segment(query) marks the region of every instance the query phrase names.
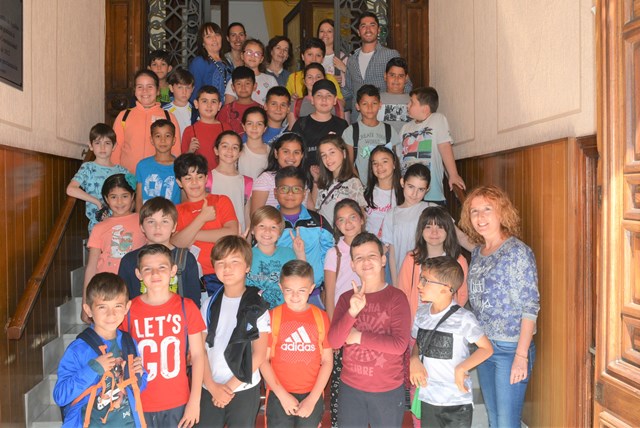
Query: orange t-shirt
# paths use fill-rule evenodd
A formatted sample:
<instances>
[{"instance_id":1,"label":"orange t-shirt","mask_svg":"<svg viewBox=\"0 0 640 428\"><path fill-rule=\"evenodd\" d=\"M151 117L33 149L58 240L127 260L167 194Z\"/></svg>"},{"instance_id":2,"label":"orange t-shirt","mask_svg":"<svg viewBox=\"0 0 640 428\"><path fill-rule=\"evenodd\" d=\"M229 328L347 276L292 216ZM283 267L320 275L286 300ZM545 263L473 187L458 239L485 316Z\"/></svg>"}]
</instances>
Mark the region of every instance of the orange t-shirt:
<instances>
[{"instance_id":1,"label":"orange t-shirt","mask_svg":"<svg viewBox=\"0 0 640 428\"><path fill-rule=\"evenodd\" d=\"M296 312L289 309L285 302L282 306L282 317L276 345L275 355L271 356L270 362L278 379L288 393L307 393L311 391L316 382L321 364L321 357L318 328L311 307L302 312ZM322 315L324 323L324 338L322 342L322 349L331 349L327 337L330 323L326 312L322 311ZM273 345L273 334L269 332L269 348Z\"/></svg>"},{"instance_id":2,"label":"orange t-shirt","mask_svg":"<svg viewBox=\"0 0 640 428\"><path fill-rule=\"evenodd\" d=\"M215 207L216 213L216 219L208 222L203 226L201 230L213 230L222 228L228 221L237 221L235 210L231 201L226 195L206 195L208 205ZM199 214L203 204L202 200L197 202L185 202L177 205L178 216L177 231L181 231L191 223ZM199 251L197 259L201 266L204 274L208 274L215 273L211 260L211 252L216 243L195 240L194 246L199 247Z\"/></svg>"}]
</instances>

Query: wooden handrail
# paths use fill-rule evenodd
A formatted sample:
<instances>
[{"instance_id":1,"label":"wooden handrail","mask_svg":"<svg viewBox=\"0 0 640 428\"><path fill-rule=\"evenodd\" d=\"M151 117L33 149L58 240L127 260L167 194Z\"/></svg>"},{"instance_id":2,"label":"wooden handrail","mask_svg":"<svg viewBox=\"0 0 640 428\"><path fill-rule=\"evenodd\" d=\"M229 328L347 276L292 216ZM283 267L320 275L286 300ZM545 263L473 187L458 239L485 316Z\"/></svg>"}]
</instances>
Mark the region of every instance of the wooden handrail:
<instances>
[{"instance_id":1,"label":"wooden handrail","mask_svg":"<svg viewBox=\"0 0 640 428\"><path fill-rule=\"evenodd\" d=\"M19 301L15 311L6 327L6 331L8 339L17 340L21 338L29 318L40 292L45 278L52 264L55 255L60 245L68 224L76 202L76 198L68 196L49 236L32 274ZM93 158L93 152L89 151L85 156L84 160L85 162Z\"/></svg>"}]
</instances>

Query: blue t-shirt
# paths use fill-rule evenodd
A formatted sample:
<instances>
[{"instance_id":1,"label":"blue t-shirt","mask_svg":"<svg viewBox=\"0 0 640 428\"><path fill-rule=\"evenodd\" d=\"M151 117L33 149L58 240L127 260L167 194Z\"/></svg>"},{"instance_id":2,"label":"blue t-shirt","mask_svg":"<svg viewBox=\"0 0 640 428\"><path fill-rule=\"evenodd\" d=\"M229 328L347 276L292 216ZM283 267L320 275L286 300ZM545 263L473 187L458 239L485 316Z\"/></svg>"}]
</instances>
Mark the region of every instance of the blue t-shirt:
<instances>
[{"instance_id":1,"label":"blue t-shirt","mask_svg":"<svg viewBox=\"0 0 640 428\"><path fill-rule=\"evenodd\" d=\"M177 206L181 201L180 189L176 181L173 164L169 165L163 165L159 163L151 156L140 161L136 167L136 180L141 184L142 190L142 195L143 203L154 197L160 196L170 200Z\"/></svg>"},{"instance_id":2,"label":"blue t-shirt","mask_svg":"<svg viewBox=\"0 0 640 428\"><path fill-rule=\"evenodd\" d=\"M271 309L285 302L279 285L279 280L282 267L286 262L296 259L295 253L291 248L278 246L272 256L265 255L257 246L252 249L253 256L251 269L247 276L246 286L253 286L263 290L262 297L269 305Z\"/></svg>"},{"instance_id":3,"label":"blue t-shirt","mask_svg":"<svg viewBox=\"0 0 640 428\"><path fill-rule=\"evenodd\" d=\"M102 200L101 192L103 184L109 176L121 173L126 174L130 172L127 169L117 164L112 167L107 167L99 165L94 162L84 162L72 180L77 181L85 192L98 199ZM87 201L85 211L86 215L89 220L89 234L98 222L96 219L97 206Z\"/></svg>"}]
</instances>

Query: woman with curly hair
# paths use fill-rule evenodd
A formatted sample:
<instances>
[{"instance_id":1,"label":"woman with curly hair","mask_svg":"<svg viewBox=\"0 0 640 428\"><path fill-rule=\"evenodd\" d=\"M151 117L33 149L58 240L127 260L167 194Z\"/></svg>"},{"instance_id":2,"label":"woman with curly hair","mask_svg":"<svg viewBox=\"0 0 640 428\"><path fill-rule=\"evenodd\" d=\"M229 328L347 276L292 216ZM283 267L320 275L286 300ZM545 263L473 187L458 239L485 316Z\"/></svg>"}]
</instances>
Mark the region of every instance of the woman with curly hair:
<instances>
[{"instance_id":1,"label":"woman with curly hair","mask_svg":"<svg viewBox=\"0 0 640 428\"><path fill-rule=\"evenodd\" d=\"M467 279L469 298L473 311L493 346L494 354L487 360L478 366L479 379L491 426L506 427L520 427L524 398L535 357L535 346L532 340L536 330L536 319L540 307L535 257L531 249L518 238L520 233L520 217L506 193L496 186L483 186L473 190L467 197L462 208L460 226L467 234L472 242L479 245L473 251Z\"/></svg>"}]
</instances>

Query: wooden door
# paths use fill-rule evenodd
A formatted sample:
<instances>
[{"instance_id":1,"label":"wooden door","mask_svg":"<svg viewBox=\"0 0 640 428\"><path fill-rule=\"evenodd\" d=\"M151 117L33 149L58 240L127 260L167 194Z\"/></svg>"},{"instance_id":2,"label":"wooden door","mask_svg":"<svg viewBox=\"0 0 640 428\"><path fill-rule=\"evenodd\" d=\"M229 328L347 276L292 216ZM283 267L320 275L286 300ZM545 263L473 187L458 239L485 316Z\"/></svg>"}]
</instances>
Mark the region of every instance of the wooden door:
<instances>
[{"instance_id":1,"label":"wooden door","mask_svg":"<svg viewBox=\"0 0 640 428\"><path fill-rule=\"evenodd\" d=\"M136 71L144 66L145 45L146 0L106 0L106 31L105 54L105 120L107 124L112 124L118 113L129 106L129 100L132 95L133 77Z\"/></svg>"},{"instance_id":2,"label":"wooden door","mask_svg":"<svg viewBox=\"0 0 640 428\"><path fill-rule=\"evenodd\" d=\"M399 51L400 55L408 61L409 73L414 87L428 86L429 82L429 29L428 0L390 0L389 14L390 24L390 38L387 42L389 46Z\"/></svg>"},{"instance_id":3,"label":"wooden door","mask_svg":"<svg viewBox=\"0 0 640 428\"><path fill-rule=\"evenodd\" d=\"M594 394L594 426L640 427L640 120L640 0L602 0L597 3L596 20L598 89L597 93L599 150L602 155L599 179L602 195L598 272L598 300L595 383Z\"/></svg>"}]
</instances>

